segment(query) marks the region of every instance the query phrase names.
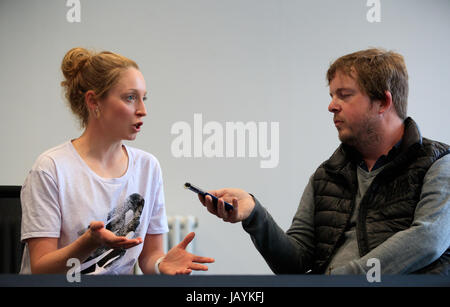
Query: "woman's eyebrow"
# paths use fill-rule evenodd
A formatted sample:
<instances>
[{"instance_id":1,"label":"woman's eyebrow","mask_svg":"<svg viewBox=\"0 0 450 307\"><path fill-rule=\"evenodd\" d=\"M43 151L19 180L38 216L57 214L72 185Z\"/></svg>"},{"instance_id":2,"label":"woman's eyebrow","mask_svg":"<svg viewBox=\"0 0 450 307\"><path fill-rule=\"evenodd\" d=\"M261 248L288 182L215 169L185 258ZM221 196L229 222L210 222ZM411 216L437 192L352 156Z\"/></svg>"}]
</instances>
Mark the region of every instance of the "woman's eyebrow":
<instances>
[{"instance_id":1,"label":"woman's eyebrow","mask_svg":"<svg viewBox=\"0 0 450 307\"><path fill-rule=\"evenodd\" d=\"M125 90L128 92L138 93L140 92L139 90L134 88L130 88L130 89ZM148 94L148 93L146 90L143 95L144 96Z\"/></svg>"}]
</instances>

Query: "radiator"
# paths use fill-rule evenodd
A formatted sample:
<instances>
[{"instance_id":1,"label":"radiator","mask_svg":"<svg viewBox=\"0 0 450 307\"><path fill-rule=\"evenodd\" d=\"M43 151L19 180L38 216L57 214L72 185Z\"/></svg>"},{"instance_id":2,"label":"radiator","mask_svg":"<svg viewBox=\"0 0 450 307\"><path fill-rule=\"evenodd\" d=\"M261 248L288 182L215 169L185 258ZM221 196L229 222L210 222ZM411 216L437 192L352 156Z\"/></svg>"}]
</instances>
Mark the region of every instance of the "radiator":
<instances>
[{"instance_id":1,"label":"radiator","mask_svg":"<svg viewBox=\"0 0 450 307\"><path fill-rule=\"evenodd\" d=\"M163 235L163 242L164 252L166 253L172 248L181 242L188 233L195 231L198 225L198 218L190 215L186 216L174 215L176 216L168 216L168 220L169 232ZM191 242L186 249L190 253L195 254L195 245L196 237ZM135 274L143 274L137 263L135 266Z\"/></svg>"},{"instance_id":2,"label":"radiator","mask_svg":"<svg viewBox=\"0 0 450 307\"><path fill-rule=\"evenodd\" d=\"M188 233L195 231L198 225L197 217L189 215L187 216L180 216L169 216L168 218L169 232L164 235L164 247L166 252L181 242ZM186 250L191 253L195 253L195 237L194 240L187 246Z\"/></svg>"}]
</instances>

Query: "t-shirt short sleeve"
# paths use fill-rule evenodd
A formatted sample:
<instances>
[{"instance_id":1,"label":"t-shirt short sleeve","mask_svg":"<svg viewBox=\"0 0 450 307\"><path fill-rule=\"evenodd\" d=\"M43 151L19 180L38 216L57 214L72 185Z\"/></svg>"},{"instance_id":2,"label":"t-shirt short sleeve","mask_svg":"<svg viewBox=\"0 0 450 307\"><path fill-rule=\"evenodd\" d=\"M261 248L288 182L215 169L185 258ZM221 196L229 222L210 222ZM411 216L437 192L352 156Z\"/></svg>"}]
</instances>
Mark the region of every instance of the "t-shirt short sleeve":
<instances>
[{"instance_id":1,"label":"t-shirt short sleeve","mask_svg":"<svg viewBox=\"0 0 450 307\"><path fill-rule=\"evenodd\" d=\"M160 166L158 161L153 157L156 165L154 169L154 174L152 175L159 179L157 180L158 184L154 188L154 193L153 198L154 202L152 207L153 209L152 211L148 229L147 230L147 234L158 234L165 233L169 231L166 214L165 207L165 203L163 183L162 174Z\"/></svg>"},{"instance_id":2,"label":"t-shirt short sleeve","mask_svg":"<svg viewBox=\"0 0 450 307\"><path fill-rule=\"evenodd\" d=\"M21 236L22 241L30 238L39 237L49 237L58 238L60 235L61 221L61 214L58 199L58 189L54 175L55 168L52 160L42 155L35 163L22 187L21 193L22 213Z\"/></svg>"}]
</instances>

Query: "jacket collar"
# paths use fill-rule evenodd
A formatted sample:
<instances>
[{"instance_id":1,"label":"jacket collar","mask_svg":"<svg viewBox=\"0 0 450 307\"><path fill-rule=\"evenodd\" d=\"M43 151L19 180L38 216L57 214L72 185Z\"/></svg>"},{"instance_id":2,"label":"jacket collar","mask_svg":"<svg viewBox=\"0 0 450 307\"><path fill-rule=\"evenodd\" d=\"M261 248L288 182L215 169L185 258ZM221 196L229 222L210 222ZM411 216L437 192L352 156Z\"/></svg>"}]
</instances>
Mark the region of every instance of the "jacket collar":
<instances>
[{"instance_id":1,"label":"jacket collar","mask_svg":"<svg viewBox=\"0 0 450 307\"><path fill-rule=\"evenodd\" d=\"M353 147L343 143L340 144L340 145L328 160L321 165L328 171L335 173L339 173L349 168L354 168L349 164L355 165L357 164L361 156L359 152ZM407 152L411 149L411 146L418 147L422 146L422 137L419 128L415 122L410 116L404 120L404 124L405 128L400 147L398 151L400 156Z\"/></svg>"}]
</instances>

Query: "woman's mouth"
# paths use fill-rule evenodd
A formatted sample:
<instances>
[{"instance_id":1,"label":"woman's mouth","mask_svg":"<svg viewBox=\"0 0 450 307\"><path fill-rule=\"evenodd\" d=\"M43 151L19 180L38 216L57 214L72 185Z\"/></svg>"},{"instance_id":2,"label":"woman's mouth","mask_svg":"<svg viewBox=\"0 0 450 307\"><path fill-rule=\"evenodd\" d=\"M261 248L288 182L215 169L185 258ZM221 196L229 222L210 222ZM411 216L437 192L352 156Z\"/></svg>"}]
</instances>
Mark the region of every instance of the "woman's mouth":
<instances>
[{"instance_id":1,"label":"woman's mouth","mask_svg":"<svg viewBox=\"0 0 450 307\"><path fill-rule=\"evenodd\" d=\"M133 127L134 127L136 131L140 131L140 129L143 124L143 122L139 122L133 125Z\"/></svg>"}]
</instances>

